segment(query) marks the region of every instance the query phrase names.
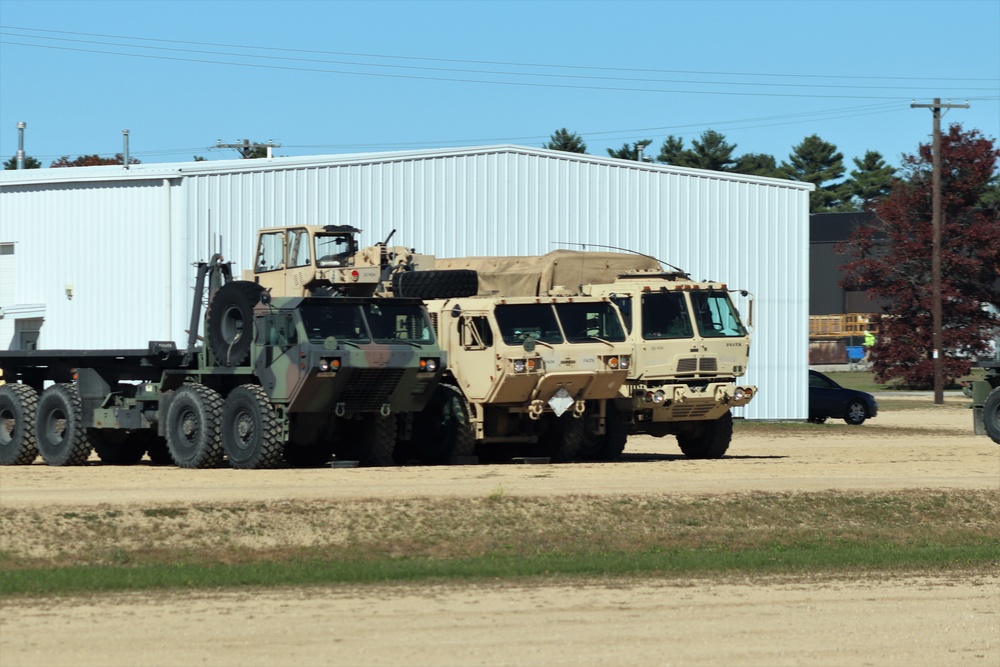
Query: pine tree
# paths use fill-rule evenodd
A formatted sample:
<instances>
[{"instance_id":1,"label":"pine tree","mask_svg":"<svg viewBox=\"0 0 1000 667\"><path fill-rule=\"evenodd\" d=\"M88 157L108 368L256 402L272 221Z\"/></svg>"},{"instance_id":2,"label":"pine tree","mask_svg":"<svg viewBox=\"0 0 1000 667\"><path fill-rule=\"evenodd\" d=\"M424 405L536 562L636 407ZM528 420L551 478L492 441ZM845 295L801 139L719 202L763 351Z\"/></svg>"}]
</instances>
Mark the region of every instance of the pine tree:
<instances>
[{"instance_id":1,"label":"pine tree","mask_svg":"<svg viewBox=\"0 0 1000 667\"><path fill-rule=\"evenodd\" d=\"M799 145L794 146L788 162L782 164L780 170L783 177L813 184L817 187L810 195L810 213L836 210L839 199L839 191L842 184L833 182L844 176L843 154L838 151L835 145L822 140L815 134L805 138Z\"/></svg>"},{"instance_id":2,"label":"pine tree","mask_svg":"<svg viewBox=\"0 0 1000 667\"><path fill-rule=\"evenodd\" d=\"M545 149L585 154L587 147L582 138L575 133L570 132L565 128L561 128L550 136L550 141L542 146Z\"/></svg>"},{"instance_id":3,"label":"pine tree","mask_svg":"<svg viewBox=\"0 0 1000 667\"><path fill-rule=\"evenodd\" d=\"M850 179L843 184L839 196L843 210L856 211L864 210L878 200L888 195L896 175L896 169L885 163L881 154L875 151L868 150L862 160L854 157L853 162L857 168L850 172Z\"/></svg>"},{"instance_id":4,"label":"pine tree","mask_svg":"<svg viewBox=\"0 0 1000 667\"><path fill-rule=\"evenodd\" d=\"M634 161L639 160L640 152L645 149L648 145L652 143L651 140L645 139L631 144L625 143L621 149L606 149L610 157ZM652 158L647 155L643 154L641 162L652 162Z\"/></svg>"}]
</instances>

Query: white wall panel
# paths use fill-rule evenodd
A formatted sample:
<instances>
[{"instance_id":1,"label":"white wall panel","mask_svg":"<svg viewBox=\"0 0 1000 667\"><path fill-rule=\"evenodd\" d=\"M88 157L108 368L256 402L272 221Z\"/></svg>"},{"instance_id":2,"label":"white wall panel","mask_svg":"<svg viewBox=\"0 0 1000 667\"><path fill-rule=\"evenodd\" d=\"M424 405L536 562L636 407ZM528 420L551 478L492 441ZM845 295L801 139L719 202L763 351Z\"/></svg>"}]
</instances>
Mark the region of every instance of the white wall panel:
<instances>
[{"instance_id":1,"label":"white wall panel","mask_svg":"<svg viewBox=\"0 0 1000 667\"><path fill-rule=\"evenodd\" d=\"M47 312L41 347L143 347L150 338L185 341L196 262L209 260L216 251L232 262L237 273L250 266L256 228L290 224L350 224L362 229L362 244L381 242L395 229L392 243L439 256L540 254L570 244L623 247L647 253L690 272L693 278L720 280L755 294L755 331L748 382L757 384L762 392L743 414L749 418L805 418L808 338L808 185L511 146L482 148L145 166L21 171L0 173L0 239L19 242L17 302L46 304ZM65 284L75 284L74 299L65 299ZM735 299L746 313L746 299Z\"/></svg>"}]
</instances>

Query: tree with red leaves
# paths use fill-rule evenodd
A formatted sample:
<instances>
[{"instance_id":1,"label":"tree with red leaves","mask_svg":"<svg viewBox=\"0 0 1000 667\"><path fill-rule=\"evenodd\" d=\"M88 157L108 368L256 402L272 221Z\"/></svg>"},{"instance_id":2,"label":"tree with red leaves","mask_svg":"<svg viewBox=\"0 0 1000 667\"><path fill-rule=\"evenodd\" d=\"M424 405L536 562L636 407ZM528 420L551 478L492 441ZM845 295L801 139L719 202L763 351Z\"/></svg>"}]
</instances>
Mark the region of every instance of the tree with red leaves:
<instances>
[{"instance_id":1,"label":"tree with red leaves","mask_svg":"<svg viewBox=\"0 0 1000 667\"><path fill-rule=\"evenodd\" d=\"M118 153L112 158L103 158L95 154L82 156L76 158L71 160L68 156L64 156L53 162L49 167L56 168L87 166L118 165L124 165L124 154ZM141 162L134 158L129 158L129 164L138 164Z\"/></svg>"},{"instance_id":2,"label":"tree with red leaves","mask_svg":"<svg viewBox=\"0 0 1000 667\"><path fill-rule=\"evenodd\" d=\"M870 207L879 220L875 226L861 226L838 250L851 260L841 267L847 277L841 284L848 289L866 290L885 305L876 319L880 334L871 354L876 382L898 381L911 388L933 387L932 330L932 144L921 144L916 155L903 155L902 177L894 182L890 193ZM983 307L1000 305L1000 207L976 207L990 187L1000 154L996 143L976 130L965 131L956 123L941 138L942 245L941 250L942 273L943 365L946 385L970 372L971 360L986 351L1000 324L1000 318Z\"/></svg>"}]
</instances>

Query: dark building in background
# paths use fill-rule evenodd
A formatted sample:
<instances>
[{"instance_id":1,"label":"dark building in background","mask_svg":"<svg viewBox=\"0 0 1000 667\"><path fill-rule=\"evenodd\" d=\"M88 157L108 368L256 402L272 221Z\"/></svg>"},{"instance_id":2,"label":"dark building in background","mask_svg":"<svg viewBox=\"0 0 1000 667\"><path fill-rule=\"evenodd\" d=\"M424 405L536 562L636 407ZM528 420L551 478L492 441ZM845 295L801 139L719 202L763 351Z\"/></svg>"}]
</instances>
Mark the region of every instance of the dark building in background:
<instances>
[{"instance_id":1,"label":"dark building in background","mask_svg":"<svg viewBox=\"0 0 1000 667\"><path fill-rule=\"evenodd\" d=\"M848 261L847 256L835 253L837 245L846 241L858 226L876 224L877 217L868 213L852 212L848 213L822 213L810 215L810 265L809 316L836 315L851 313L876 313L880 311L879 302L869 300L867 291L845 290L840 284L846 275L839 267Z\"/></svg>"}]
</instances>

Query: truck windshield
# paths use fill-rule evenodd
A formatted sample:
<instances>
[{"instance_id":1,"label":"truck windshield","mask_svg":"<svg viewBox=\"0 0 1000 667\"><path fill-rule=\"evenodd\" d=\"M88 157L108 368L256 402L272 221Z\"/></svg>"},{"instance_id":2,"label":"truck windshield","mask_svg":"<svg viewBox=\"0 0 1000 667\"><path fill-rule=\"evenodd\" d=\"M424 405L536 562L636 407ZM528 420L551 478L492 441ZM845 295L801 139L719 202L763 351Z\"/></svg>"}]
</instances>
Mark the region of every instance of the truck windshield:
<instances>
[{"instance_id":1,"label":"truck windshield","mask_svg":"<svg viewBox=\"0 0 1000 667\"><path fill-rule=\"evenodd\" d=\"M330 302L334 300L323 300L323 302L306 302L301 307L301 313L306 332L310 341L316 343L321 343L330 337L354 343L368 343L372 341L367 328L362 309L358 304L345 303L341 304Z\"/></svg>"},{"instance_id":2,"label":"truck windshield","mask_svg":"<svg viewBox=\"0 0 1000 667\"><path fill-rule=\"evenodd\" d=\"M691 300L699 333L705 338L726 337L742 337L747 335L746 330L742 324L738 312L732 303L727 292L714 290L704 292L690 292Z\"/></svg>"},{"instance_id":3,"label":"truck windshield","mask_svg":"<svg viewBox=\"0 0 1000 667\"><path fill-rule=\"evenodd\" d=\"M558 325L555 312L550 304L537 304L505 304L496 306L495 315L504 343L508 345L521 345L528 337L550 344L558 344L564 341Z\"/></svg>"},{"instance_id":4,"label":"truck windshield","mask_svg":"<svg viewBox=\"0 0 1000 667\"><path fill-rule=\"evenodd\" d=\"M693 327L683 292L655 292L641 295L642 337L647 340L653 340L687 338L693 337Z\"/></svg>"},{"instance_id":5,"label":"truck windshield","mask_svg":"<svg viewBox=\"0 0 1000 667\"><path fill-rule=\"evenodd\" d=\"M569 343L583 343L599 339L611 342L624 342L625 334L620 320L613 306L607 302L574 302L555 304L555 309Z\"/></svg>"},{"instance_id":6,"label":"truck windshield","mask_svg":"<svg viewBox=\"0 0 1000 667\"><path fill-rule=\"evenodd\" d=\"M317 267L324 268L344 266L350 265L355 249L354 237L348 234L315 234L315 255L317 259Z\"/></svg>"},{"instance_id":7,"label":"truck windshield","mask_svg":"<svg viewBox=\"0 0 1000 667\"><path fill-rule=\"evenodd\" d=\"M391 299L379 299L378 301L366 304L361 307L367 320L375 342L380 343L403 342L418 344L433 344L434 338L431 327L424 308L416 303L398 303Z\"/></svg>"}]
</instances>

